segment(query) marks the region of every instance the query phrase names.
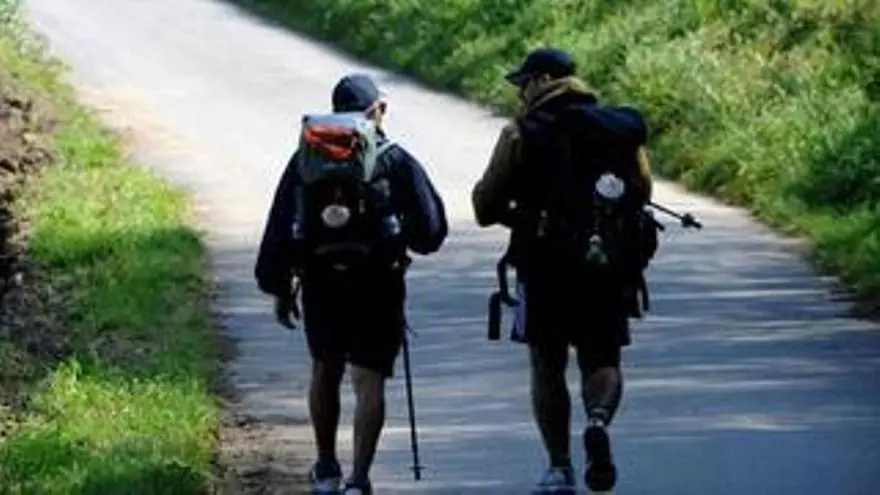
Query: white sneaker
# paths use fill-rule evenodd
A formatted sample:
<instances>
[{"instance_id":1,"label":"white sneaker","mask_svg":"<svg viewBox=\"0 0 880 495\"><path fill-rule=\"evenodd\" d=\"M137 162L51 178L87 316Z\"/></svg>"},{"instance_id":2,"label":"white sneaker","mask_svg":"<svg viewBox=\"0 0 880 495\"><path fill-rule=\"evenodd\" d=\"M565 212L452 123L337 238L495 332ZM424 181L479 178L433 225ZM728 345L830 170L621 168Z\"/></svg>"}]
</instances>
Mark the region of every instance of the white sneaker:
<instances>
[{"instance_id":1,"label":"white sneaker","mask_svg":"<svg viewBox=\"0 0 880 495\"><path fill-rule=\"evenodd\" d=\"M532 494L545 494L549 493L564 494L572 494L576 493L576 485L573 470L572 468L563 468L555 467L547 470L533 488Z\"/></svg>"},{"instance_id":2,"label":"white sneaker","mask_svg":"<svg viewBox=\"0 0 880 495\"><path fill-rule=\"evenodd\" d=\"M311 495L336 495L339 493L340 481L339 479L332 478L328 479L317 480L311 483Z\"/></svg>"},{"instance_id":3,"label":"white sneaker","mask_svg":"<svg viewBox=\"0 0 880 495\"><path fill-rule=\"evenodd\" d=\"M372 495L372 485L368 482L364 484L359 485L349 480L346 484L342 495Z\"/></svg>"}]
</instances>

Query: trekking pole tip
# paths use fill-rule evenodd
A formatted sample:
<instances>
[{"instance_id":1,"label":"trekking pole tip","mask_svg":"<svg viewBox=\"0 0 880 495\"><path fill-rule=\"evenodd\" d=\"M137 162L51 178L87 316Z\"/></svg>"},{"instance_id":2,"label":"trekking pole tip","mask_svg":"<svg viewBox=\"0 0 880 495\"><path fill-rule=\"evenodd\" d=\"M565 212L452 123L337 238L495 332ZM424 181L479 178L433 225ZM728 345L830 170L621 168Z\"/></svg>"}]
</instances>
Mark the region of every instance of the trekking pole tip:
<instances>
[{"instance_id":1,"label":"trekking pole tip","mask_svg":"<svg viewBox=\"0 0 880 495\"><path fill-rule=\"evenodd\" d=\"M414 477L416 481L420 481L421 479L421 473L424 466L418 465L416 465L411 468L414 472Z\"/></svg>"}]
</instances>

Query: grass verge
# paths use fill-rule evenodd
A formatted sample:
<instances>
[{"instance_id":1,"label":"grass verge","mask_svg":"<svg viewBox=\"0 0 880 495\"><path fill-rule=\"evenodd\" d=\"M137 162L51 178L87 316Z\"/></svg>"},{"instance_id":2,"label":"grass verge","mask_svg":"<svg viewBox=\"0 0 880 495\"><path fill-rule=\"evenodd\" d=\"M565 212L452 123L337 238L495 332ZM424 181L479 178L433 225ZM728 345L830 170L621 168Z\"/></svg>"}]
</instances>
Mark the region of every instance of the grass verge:
<instances>
[{"instance_id":1,"label":"grass verge","mask_svg":"<svg viewBox=\"0 0 880 495\"><path fill-rule=\"evenodd\" d=\"M581 67L580 73L610 101L633 103L645 111L653 128L655 168L661 175L746 208L780 230L806 236L814 247L814 261L838 275L864 296L880 300L880 21L880 3L873 0L770 0L627 0L453 0L442 2L419 0L353 0L337 1L227 0L334 44L355 54L510 113L515 108L514 94L501 77L533 47L549 43L571 50Z\"/></svg>"},{"instance_id":2,"label":"grass verge","mask_svg":"<svg viewBox=\"0 0 880 495\"><path fill-rule=\"evenodd\" d=\"M214 395L219 345L208 308L210 286L204 249L198 233L191 228L191 213L185 196L150 173L127 162L117 138L106 130L95 116L76 102L72 89L62 82L63 69L42 50L15 16L15 7L10 0L0 0L0 88L10 97L1 102L22 101L32 124L22 136L24 142L44 141L51 160L15 191L14 215L25 222L24 282L4 304L4 332L0 333L1 388L14 388L19 399L0 405L0 425L0 492L45 494L98 493L199 493L211 490L218 418Z\"/></svg>"}]
</instances>

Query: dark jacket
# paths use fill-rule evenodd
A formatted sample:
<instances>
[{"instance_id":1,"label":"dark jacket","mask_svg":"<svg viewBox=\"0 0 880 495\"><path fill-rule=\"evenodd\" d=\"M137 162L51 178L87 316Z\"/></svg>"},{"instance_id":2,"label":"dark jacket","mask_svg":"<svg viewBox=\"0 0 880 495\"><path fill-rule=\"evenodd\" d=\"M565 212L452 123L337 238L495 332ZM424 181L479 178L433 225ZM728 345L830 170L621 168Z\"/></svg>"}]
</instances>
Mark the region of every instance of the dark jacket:
<instances>
[{"instance_id":1,"label":"dark jacket","mask_svg":"<svg viewBox=\"0 0 880 495\"><path fill-rule=\"evenodd\" d=\"M385 173L389 180L396 211L401 217L403 234L408 248L418 254L426 255L438 251L449 232L444 203L420 162L401 146L395 143L387 148L377 159L378 173ZM265 226L255 268L255 275L260 291L280 297L288 295L291 287L292 268L297 262L293 257L291 228L296 206L293 194L298 180L294 165L298 157L298 151L293 154L287 165L278 184Z\"/></svg>"},{"instance_id":2,"label":"dark jacket","mask_svg":"<svg viewBox=\"0 0 880 495\"><path fill-rule=\"evenodd\" d=\"M477 224L481 226L500 224L509 227L509 204L515 199L517 186L522 179L520 175L524 166L522 156L522 138L517 121L512 121L503 128L494 148L487 167L472 191L472 203ZM527 114L566 99L576 99L598 101L593 90L577 77L573 76L550 81L542 87L525 103L522 113ZM646 149L642 147L639 154L642 187L649 199L652 191L651 169Z\"/></svg>"}]
</instances>

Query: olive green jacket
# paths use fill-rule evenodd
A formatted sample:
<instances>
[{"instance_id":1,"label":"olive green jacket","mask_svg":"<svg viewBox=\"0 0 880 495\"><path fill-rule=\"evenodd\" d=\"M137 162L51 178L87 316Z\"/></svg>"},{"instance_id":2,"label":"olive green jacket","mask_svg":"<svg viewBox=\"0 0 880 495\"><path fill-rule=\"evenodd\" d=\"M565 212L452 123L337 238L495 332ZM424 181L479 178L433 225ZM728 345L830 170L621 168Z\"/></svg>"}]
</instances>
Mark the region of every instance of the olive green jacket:
<instances>
[{"instance_id":1,"label":"olive green jacket","mask_svg":"<svg viewBox=\"0 0 880 495\"><path fill-rule=\"evenodd\" d=\"M501 223L508 226L505 220L513 199L515 178L521 166L521 138L516 122L512 121L503 128L493 150L489 163L482 176L475 185L472 191L472 204L478 226L488 226ZM589 94L596 94L583 81L575 76L550 81L536 91L534 96L523 105L523 112L527 112L560 95L574 91ZM650 199L652 189L651 170L647 151L643 146L639 151L640 170L643 181L641 186Z\"/></svg>"}]
</instances>

